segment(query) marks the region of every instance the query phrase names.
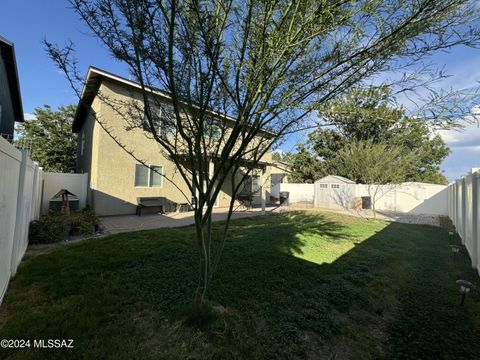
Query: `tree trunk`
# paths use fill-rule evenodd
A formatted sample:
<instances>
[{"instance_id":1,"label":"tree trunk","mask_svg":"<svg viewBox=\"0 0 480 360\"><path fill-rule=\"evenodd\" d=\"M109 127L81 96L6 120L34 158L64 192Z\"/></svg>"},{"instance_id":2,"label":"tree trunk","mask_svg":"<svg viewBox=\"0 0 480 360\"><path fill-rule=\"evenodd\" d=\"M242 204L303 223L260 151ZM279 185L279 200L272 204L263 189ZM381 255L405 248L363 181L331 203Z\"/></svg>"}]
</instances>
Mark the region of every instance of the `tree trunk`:
<instances>
[{"instance_id":1,"label":"tree trunk","mask_svg":"<svg viewBox=\"0 0 480 360\"><path fill-rule=\"evenodd\" d=\"M200 272L199 281L195 292L194 303L194 307L198 308L202 308L204 306L206 291L207 293L209 274L209 268L208 264L209 262L206 257L204 252L201 247L200 252Z\"/></svg>"},{"instance_id":2,"label":"tree trunk","mask_svg":"<svg viewBox=\"0 0 480 360\"><path fill-rule=\"evenodd\" d=\"M200 256L199 280L194 299L194 307L198 309L203 307L205 303L205 298L208 287L211 269L210 262L211 262L210 255L211 224L210 218L207 220L206 224L202 223L204 219L203 210L201 209L196 209L195 219L196 233ZM211 215L206 215L211 218Z\"/></svg>"},{"instance_id":3,"label":"tree trunk","mask_svg":"<svg viewBox=\"0 0 480 360\"><path fill-rule=\"evenodd\" d=\"M196 290L195 294L194 303L194 307L198 309L199 309L203 308L205 301L206 288L199 285Z\"/></svg>"}]
</instances>

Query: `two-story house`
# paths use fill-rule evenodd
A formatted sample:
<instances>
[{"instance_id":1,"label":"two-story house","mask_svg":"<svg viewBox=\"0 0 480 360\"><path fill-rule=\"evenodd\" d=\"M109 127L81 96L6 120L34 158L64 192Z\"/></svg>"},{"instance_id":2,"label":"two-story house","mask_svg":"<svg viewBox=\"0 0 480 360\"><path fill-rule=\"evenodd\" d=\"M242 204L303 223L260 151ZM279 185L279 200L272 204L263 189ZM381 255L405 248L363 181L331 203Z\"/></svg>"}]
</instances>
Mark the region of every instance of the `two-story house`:
<instances>
[{"instance_id":1,"label":"two-story house","mask_svg":"<svg viewBox=\"0 0 480 360\"><path fill-rule=\"evenodd\" d=\"M127 130L124 119L112 108L111 103L128 104L131 99L141 99L141 88L138 83L96 68L91 67L88 72L80 103L73 124L73 132L78 133L77 172L89 174L89 191L87 202L98 215L135 214L138 199L150 197L164 199L163 210L169 212L179 208L178 204L184 204L192 198L185 180L180 175L174 162L166 155L159 144L140 127ZM266 192L259 189L270 189L270 172L271 152L266 152L246 183L247 191L253 195L253 205L259 205ZM228 207L231 197L231 181L223 183L215 206ZM159 101L169 104L170 98L168 94L152 89L152 95ZM135 158L122 148L119 143L134 151ZM143 165L135 159L141 159L147 163L149 167ZM109 104L105 103L107 97Z\"/></svg>"}]
</instances>

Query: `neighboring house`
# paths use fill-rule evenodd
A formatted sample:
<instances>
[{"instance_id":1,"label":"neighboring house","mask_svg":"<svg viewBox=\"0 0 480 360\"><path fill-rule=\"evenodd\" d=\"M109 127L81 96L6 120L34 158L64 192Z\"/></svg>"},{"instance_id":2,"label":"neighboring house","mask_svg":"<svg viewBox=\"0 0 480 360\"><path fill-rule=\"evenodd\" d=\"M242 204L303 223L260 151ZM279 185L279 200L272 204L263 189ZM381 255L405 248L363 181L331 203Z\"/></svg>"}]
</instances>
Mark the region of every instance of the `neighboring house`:
<instances>
[{"instance_id":1,"label":"neighboring house","mask_svg":"<svg viewBox=\"0 0 480 360\"><path fill-rule=\"evenodd\" d=\"M15 122L23 122L24 120L22 104L14 49L13 43L10 42L0 36L0 135L10 141L13 141Z\"/></svg>"},{"instance_id":2,"label":"neighboring house","mask_svg":"<svg viewBox=\"0 0 480 360\"><path fill-rule=\"evenodd\" d=\"M138 83L96 68L90 67L87 76L81 99L73 124L73 131L78 134L77 173L89 173L89 189L87 202L98 215L135 214L138 198L161 198L163 211L174 211L191 200L188 187L175 165L162 151L161 146L139 127L127 130L122 117L101 99L108 98L109 103L116 103L122 106L136 100L141 101L141 88ZM270 189L270 169L271 153L269 152L261 160L243 187L242 192L253 194L253 205L260 205L263 197L259 188ZM216 207L228 207L231 197L231 181L226 180L220 191ZM144 161L164 175L160 175L139 163L115 142L111 135L115 137L121 144L134 151L136 157ZM152 94L156 101L164 102L167 108L171 98L167 94L153 89ZM228 121L223 117L219 117L220 121ZM109 134L102 126L108 127Z\"/></svg>"}]
</instances>

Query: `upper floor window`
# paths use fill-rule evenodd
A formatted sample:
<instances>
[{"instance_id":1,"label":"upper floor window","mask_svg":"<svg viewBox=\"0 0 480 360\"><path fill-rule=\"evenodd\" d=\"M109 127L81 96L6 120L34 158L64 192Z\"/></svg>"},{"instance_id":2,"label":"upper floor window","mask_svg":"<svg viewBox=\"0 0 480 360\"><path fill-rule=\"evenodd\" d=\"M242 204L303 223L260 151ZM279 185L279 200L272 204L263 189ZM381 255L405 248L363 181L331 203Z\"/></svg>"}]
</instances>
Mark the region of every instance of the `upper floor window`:
<instances>
[{"instance_id":1,"label":"upper floor window","mask_svg":"<svg viewBox=\"0 0 480 360\"><path fill-rule=\"evenodd\" d=\"M338 184L331 184L331 188L334 189L339 189L340 187L340 185Z\"/></svg>"},{"instance_id":2,"label":"upper floor window","mask_svg":"<svg viewBox=\"0 0 480 360\"><path fill-rule=\"evenodd\" d=\"M328 188L328 184L320 183L319 186L319 188Z\"/></svg>"},{"instance_id":3,"label":"upper floor window","mask_svg":"<svg viewBox=\"0 0 480 360\"><path fill-rule=\"evenodd\" d=\"M155 133L161 136L169 135L174 133L175 123L175 115L173 109L171 105L165 104L161 104L153 102L149 102L149 107L151 114L151 118L153 125ZM152 129L147 114L147 107L145 107L144 115L143 120L143 130L151 133Z\"/></svg>"},{"instance_id":4,"label":"upper floor window","mask_svg":"<svg viewBox=\"0 0 480 360\"><path fill-rule=\"evenodd\" d=\"M205 135L210 138L216 140L217 140L221 139L222 135L222 129L219 121L209 117L206 119L205 126Z\"/></svg>"},{"instance_id":5,"label":"upper floor window","mask_svg":"<svg viewBox=\"0 0 480 360\"><path fill-rule=\"evenodd\" d=\"M135 187L161 187L163 183L163 166L151 165L149 168L141 164L135 164Z\"/></svg>"}]
</instances>

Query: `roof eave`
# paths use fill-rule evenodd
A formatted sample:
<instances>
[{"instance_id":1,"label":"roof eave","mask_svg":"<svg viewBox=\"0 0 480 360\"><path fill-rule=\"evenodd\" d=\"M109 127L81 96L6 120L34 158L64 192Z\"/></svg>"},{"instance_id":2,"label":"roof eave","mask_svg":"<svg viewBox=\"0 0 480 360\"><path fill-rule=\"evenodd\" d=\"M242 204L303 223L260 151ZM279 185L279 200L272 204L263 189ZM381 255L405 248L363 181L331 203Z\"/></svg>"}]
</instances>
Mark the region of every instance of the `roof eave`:
<instances>
[{"instance_id":1,"label":"roof eave","mask_svg":"<svg viewBox=\"0 0 480 360\"><path fill-rule=\"evenodd\" d=\"M22 101L20 89L20 85L16 63L15 51L13 43L0 36L0 44L5 51L5 55L4 59L9 87L10 95L12 99L13 110L15 115L15 122L24 122L23 106Z\"/></svg>"}]
</instances>

